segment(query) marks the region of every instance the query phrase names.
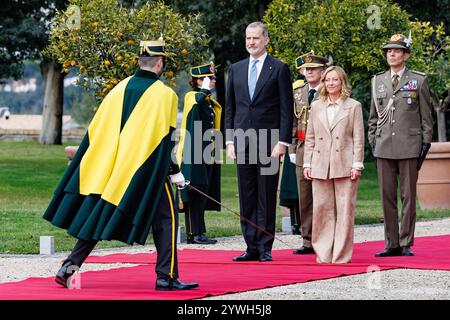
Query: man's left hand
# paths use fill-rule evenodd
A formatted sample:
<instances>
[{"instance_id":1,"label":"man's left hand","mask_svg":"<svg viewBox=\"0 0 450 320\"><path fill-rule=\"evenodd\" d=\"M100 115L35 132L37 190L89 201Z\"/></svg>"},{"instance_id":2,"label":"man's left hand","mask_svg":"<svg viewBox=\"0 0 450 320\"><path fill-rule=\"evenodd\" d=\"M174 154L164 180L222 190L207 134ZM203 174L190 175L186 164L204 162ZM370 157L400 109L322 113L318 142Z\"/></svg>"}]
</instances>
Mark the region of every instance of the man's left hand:
<instances>
[{"instance_id":1,"label":"man's left hand","mask_svg":"<svg viewBox=\"0 0 450 320\"><path fill-rule=\"evenodd\" d=\"M286 151L286 146L282 144L278 143L274 148L272 152L271 157L279 158L280 157L284 155Z\"/></svg>"}]
</instances>

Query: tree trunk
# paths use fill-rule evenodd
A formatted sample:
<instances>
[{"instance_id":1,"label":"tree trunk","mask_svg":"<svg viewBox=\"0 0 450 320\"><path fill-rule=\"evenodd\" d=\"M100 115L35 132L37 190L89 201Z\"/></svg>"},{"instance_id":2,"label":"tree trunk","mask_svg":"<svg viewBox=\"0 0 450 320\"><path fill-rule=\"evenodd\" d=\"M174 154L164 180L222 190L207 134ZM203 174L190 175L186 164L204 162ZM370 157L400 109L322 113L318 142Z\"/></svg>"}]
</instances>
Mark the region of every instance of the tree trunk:
<instances>
[{"instance_id":1,"label":"tree trunk","mask_svg":"<svg viewBox=\"0 0 450 320\"><path fill-rule=\"evenodd\" d=\"M41 71L45 84L43 112L43 121L39 141L42 144L62 144L62 125L63 105L64 79L65 75L62 71L62 67L54 61L45 59L45 60L41 62Z\"/></svg>"}]
</instances>

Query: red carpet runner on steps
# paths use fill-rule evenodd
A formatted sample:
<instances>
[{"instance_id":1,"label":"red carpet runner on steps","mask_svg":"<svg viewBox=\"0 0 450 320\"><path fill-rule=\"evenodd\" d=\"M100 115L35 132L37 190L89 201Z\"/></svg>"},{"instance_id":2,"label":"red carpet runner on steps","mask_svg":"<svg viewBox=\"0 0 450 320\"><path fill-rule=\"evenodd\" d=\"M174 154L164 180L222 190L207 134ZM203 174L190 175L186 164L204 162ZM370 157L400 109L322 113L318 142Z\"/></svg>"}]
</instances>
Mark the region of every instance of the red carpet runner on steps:
<instances>
[{"instance_id":1,"label":"red carpet runner on steps","mask_svg":"<svg viewBox=\"0 0 450 320\"><path fill-rule=\"evenodd\" d=\"M274 261L262 263L258 262L232 262L232 257L238 255L242 251L208 250L197 250L187 249L179 251L180 280L199 282L200 286L194 290L184 291L163 292L154 290L155 277L154 268L156 254L118 254L90 257L86 263L118 263L117 268L105 271L92 271L82 272L80 278L81 288L77 290L65 289L55 283L53 278L31 278L18 282L0 284L0 300L27 300L31 299L48 300L125 300L192 299L291 284L365 273L376 268L383 270L402 268L433 270L450 270L450 235L417 238L413 249L416 255L412 257L375 258L374 253L383 250L384 241L370 242L355 244L352 263L344 265L315 264L315 255L292 255L292 250L273 250ZM120 267L121 263L139 264L133 267Z\"/></svg>"}]
</instances>

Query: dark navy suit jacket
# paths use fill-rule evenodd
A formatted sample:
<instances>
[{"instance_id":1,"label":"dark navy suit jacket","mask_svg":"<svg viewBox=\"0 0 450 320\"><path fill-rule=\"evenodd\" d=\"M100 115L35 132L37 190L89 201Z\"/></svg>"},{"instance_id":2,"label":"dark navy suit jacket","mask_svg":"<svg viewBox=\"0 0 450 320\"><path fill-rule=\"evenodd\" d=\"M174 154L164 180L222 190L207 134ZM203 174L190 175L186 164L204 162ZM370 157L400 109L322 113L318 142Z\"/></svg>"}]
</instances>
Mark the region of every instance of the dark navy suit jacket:
<instances>
[{"instance_id":1,"label":"dark navy suit jacket","mask_svg":"<svg viewBox=\"0 0 450 320\"><path fill-rule=\"evenodd\" d=\"M250 128L257 129L279 129L279 141L291 143L292 139L293 111L293 95L292 82L289 68L286 64L277 59L267 55L257 82L253 98L251 100L248 90L248 76L249 58L240 61L230 66L226 97L225 124L225 129L243 129L244 131ZM227 133L226 141L233 141L233 136Z\"/></svg>"}]
</instances>

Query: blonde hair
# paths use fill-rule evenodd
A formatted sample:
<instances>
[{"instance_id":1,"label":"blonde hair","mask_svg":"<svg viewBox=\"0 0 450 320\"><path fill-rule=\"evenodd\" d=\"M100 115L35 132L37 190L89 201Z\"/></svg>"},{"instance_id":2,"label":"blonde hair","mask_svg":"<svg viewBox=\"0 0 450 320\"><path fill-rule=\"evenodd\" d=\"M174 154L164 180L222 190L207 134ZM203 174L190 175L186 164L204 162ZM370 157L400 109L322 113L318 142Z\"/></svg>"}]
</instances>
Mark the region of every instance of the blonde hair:
<instances>
[{"instance_id":1,"label":"blonde hair","mask_svg":"<svg viewBox=\"0 0 450 320\"><path fill-rule=\"evenodd\" d=\"M340 97L344 100L350 97L352 88L349 82L348 77L346 73L341 67L337 66L329 66L323 73L321 77L320 84L319 94L321 99L325 101L327 99L328 95L325 84L325 79L328 73L332 71L336 71L341 82L341 90Z\"/></svg>"}]
</instances>

